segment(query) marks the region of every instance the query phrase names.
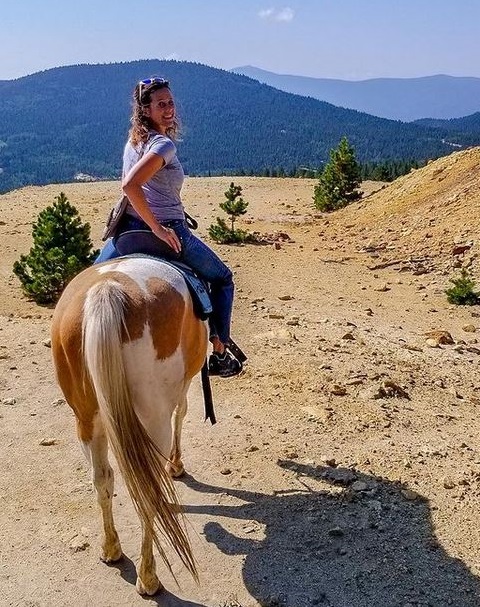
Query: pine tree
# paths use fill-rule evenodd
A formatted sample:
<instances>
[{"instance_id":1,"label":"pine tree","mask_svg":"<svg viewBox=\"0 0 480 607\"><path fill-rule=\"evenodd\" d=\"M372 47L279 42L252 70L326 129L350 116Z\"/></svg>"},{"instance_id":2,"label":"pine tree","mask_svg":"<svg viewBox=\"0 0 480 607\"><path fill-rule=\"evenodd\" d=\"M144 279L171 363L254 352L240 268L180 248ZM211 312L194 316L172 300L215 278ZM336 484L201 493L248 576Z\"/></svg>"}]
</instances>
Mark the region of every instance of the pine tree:
<instances>
[{"instance_id":1,"label":"pine tree","mask_svg":"<svg viewBox=\"0 0 480 607\"><path fill-rule=\"evenodd\" d=\"M212 224L209 228L209 234L213 240L222 244L240 242L244 242L248 237L247 231L235 229L235 222L239 216L245 214L249 203L245 202L241 196L242 190L242 186L237 186L232 182L229 188L225 193L226 200L218 206L229 215L231 224L229 229L224 219L217 217L217 224Z\"/></svg>"},{"instance_id":2,"label":"pine tree","mask_svg":"<svg viewBox=\"0 0 480 607\"><path fill-rule=\"evenodd\" d=\"M356 159L354 149L349 143L346 137L343 137L338 146L330 152L330 159L319 178L319 182L314 189L314 201L316 208L322 211L331 211L343 207L360 198L362 193L357 189L360 185L360 167Z\"/></svg>"},{"instance_id":3,"label":"pine tree","mask_svg":"<svg viewBox=\"0 0 480 607\"><path fill-rule=\"evenodd\" d=\"M33 245L28 255L21 255L20 260L14 263L13 270L21 282L24 292L35 301L42 304L51 303L56 301L69 281L79 272L93 263L98 251L92 251L92 243L90 239L90 227L88 223L82 224L77 210L68 201L65 195L62 191L59 196L55 197L56 202L39 213L37 223L33 224L32 234L33 238Z\"/></svg>"}]
</instances>

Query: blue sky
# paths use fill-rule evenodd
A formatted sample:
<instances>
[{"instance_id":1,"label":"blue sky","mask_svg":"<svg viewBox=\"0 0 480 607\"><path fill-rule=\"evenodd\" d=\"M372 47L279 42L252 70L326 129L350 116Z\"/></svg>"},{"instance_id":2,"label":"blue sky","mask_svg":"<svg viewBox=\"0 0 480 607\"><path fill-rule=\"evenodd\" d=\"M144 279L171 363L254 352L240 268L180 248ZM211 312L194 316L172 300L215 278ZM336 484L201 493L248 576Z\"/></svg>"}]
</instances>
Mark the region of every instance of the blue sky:
<instances>
[{"instance_id":1,"label":"blue sky","mask_svg":"<svg viewBox=\"0 0 480 607\"><path fill-rule=\"evenodd\" d=\"M458 76L480 76L480 2L476 0L299 0L281 3L258 0L169 0L5 0L0 9L0 79L8 80L53 67L82 63L104 63L151 58L172 58L198 62L226 69L249 64L278 73L356 80L379 77L415 77L442 73Z\"/></svg>"}]
</instances>

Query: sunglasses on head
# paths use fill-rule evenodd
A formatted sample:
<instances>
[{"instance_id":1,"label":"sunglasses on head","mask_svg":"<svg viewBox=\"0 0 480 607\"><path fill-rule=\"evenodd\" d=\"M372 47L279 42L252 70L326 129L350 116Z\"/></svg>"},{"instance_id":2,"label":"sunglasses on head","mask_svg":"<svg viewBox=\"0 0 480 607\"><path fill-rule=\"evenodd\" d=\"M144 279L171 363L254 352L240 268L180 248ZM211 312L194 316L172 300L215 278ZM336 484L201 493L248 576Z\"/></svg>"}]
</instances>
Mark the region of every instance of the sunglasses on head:
<instances>
[{"instance_id":1,"label":"sunglasses on head","mask_svg":"<svg viewBox=\"0 0 480 607\"><path fill-rule=\"evenodd\" d=\"M158 77L152 77L154 78L149 78L141 80L138 84L139 90L139 97L140 99L146 87L149 87L153 85L159 86L160 88L169 86L169 82L166 79Z\"/></svg>"}]
</instances>

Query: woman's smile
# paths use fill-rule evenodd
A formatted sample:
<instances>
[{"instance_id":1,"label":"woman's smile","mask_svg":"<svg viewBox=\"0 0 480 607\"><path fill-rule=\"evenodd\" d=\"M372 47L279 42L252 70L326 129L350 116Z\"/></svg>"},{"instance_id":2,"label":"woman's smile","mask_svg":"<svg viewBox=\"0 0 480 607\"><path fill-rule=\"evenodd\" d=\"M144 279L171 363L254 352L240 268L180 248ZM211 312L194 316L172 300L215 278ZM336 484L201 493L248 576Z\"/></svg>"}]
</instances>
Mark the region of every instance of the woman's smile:
<instances>
[{"instance_id":1,"label":"woman's smile","mask_svg":"<svg viewBox=\"0 0 480 607\"><path fill-rule=\"evenodd\" d=\"M164 134L168 128L172 126L175 118L175 103L172 94L168 88L163 88L154 91L151 96L151 102L148 108L148 114L151 121L157 131Z\"/></svg>"}]
</instances>

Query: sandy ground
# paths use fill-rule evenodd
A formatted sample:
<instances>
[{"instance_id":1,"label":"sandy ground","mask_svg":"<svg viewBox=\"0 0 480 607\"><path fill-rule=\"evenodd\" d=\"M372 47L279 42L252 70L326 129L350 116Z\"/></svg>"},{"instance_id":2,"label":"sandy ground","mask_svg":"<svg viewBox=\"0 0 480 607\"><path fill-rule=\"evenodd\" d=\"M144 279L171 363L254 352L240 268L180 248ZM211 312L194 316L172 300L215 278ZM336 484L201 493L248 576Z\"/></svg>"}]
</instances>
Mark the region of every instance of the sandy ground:
<instances>
[{"instance_id":1,"label":"sandy ground","mask_svg":"<svg viewBox=\"0 0 480 607\"><path fill-rule=\"evenodd\" d=\"M199 383L192 387L184 437L184 457L188 475L176 484L187 516L202 583L198 587L174 559L179 588L159 563L158 571L167 590L147 599L136 594L134 565L139 555L139 524L119 475L116 482L115 515L126 558L112 567L99 562L100 521L88 471L75 437L73 417L55 383L48 344L51 310L26 301L11 270L12 262L31 247L31 220L62 190L92 226L92 236L98 246L104 216L120 190L117 183L76 184L26 188L0 197L0 466L0 605L31 607L159 605L229 607L277 606L388 607L472 607L480 605L479 513L480 309L450 306L443 292L463 262L476 274L476 244L463 256L451 256L455 244L478 240L478 149L437 161L334 215L317 214L312 206L313 180L235 178L250 205L241 226L264 234L287 233L291 240L277 245L214 246L234 270L237 290L233 335L250 356L242 377L213 381L218 423L213 427L204 422ZM189 179L185 187L186 208L200 221L200 235L205 237L229 182L229 178ZM454 343L436 346L425 333L434 330L449 331Z\"/></svg>"}]
</instances>

